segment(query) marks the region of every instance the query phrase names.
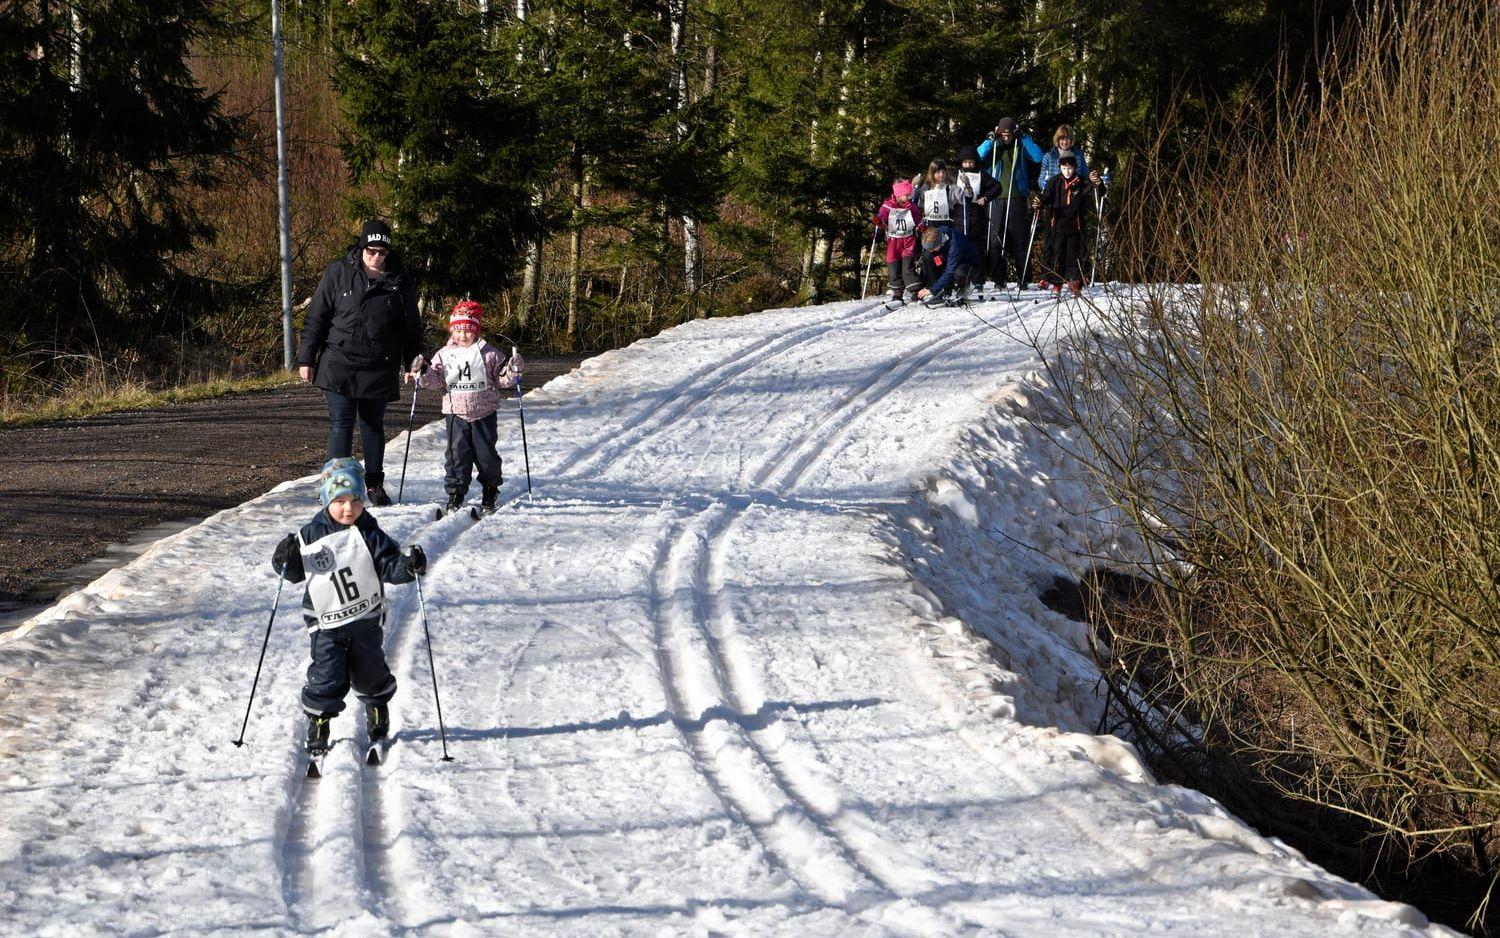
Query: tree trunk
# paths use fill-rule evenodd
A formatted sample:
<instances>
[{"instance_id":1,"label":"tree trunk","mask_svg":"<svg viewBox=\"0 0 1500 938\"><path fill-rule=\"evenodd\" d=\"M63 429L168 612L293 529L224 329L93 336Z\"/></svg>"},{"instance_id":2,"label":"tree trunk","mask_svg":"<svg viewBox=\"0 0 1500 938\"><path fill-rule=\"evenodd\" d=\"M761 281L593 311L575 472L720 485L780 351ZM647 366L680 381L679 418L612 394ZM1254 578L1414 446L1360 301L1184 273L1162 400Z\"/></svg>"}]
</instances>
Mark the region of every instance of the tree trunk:
<instances>
[{"instance_id":1,"label":"tree trunk","mask_svg":"<svg viewBox=\"0 0 1500 938\"><path fill-rule=\"evenodd\" d=\"M539 235L529 241L526 247L523 280L520 297L517 306L517 323L524 328L538 305L540 287L542 276L542 263L544 239ZM533 201L537 201L534 194Z\"/></svg>"},{"instance_id":2,"label":"tree trunk","mask_svg":"<svg viewBox=\"0 0 1500 938\"><path fill-rule=\"evenodd\" d=\"M567 316L563 351L572 352L576 346L580 292L581 260L583 236L583 212L585 201L584 160L576 141L571 152L570 165L572 173L572 210L569 261L569 276L567 298Z\"/></svg>"}]
</instances>

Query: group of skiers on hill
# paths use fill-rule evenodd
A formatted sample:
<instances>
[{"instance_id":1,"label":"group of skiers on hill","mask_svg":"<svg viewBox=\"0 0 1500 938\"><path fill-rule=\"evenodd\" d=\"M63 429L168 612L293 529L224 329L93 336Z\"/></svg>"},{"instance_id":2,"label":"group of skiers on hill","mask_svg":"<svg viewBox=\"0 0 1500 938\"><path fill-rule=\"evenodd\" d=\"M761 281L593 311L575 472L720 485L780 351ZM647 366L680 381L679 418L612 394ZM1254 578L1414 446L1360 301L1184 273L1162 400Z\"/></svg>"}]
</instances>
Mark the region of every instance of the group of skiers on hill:
<instances>
[{"instance_id":1,"label":"group of skiers on hill","mask_svg":"<svg viewBox=\"0 0 1500 938\"><path fill-rule=\"evenodd\" d=\"M988 279L1000 290L1013 279L1021 287L1027 282L1030 250L1038 227L1045 232L1041 283L1058 294L1065 282L1076 296L1085 282L1084 214L1091 206L1097 211L1096 193L1108 180L1089 168L1069 124L1056 128L1051 149L1045 151L1009 117L1004 117L978 147L966 146L960 152L956 171L941 159L932 161L925 174L896 181L874 220L877 241L884 234L891 302L925 299L930 305L965 302L972 284L981 290Z\"/></svg>"},{"instance_id":2,"label":"group of skiers on hill","mask_svg":"<svg viewBox=\"0 0 1500 938\"><path fill-rule=\"evenodd\" d=\"M365 508L392 504L383 484L384 411L398 397L402 380L442 392L447 434L445 485L450 512L462 506L476 467L482 494L479 512L494 512L502 480L502 462L496 450L497 413L503 389L518 386L525 362L513 347L509 356L482 337L483 307L473 301L458 301L446 318L450 341L428 359L422 351L422 327L413 283L392 248L391 229L381 220L370 220L346 255L328 265L310 304L297 357L301 379L322 390L330 416L328 457L319 479L320 512L276 546L271 563L280 577L292 583L306 582L302 610L311 641L311 661L300 698L308 719L305 744L310 754L320 757L329 748L331 719L341 712L351 687L365 706L367 733L372 745L384 741L389 733L389 703L397 686L383 655L384 584L410 583L426 571L426 557L419 545L403 552ZM364 465L350 455L355 421L360 427Z\"/></svg>"}]
</instances>

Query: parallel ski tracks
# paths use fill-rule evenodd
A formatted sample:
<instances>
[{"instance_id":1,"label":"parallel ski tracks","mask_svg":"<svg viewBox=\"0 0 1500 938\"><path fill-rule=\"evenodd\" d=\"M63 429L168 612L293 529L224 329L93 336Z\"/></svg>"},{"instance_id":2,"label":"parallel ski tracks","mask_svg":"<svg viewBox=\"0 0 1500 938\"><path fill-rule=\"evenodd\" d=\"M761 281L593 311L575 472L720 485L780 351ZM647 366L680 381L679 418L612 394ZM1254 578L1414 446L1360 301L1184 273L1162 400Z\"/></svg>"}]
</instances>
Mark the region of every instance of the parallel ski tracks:
<instances>
[{"instance_id":1,"label":"parallel ski tracks","mask_svg":"<svg viewBox=\"0 0 1500 938\"><path fill-rule=\"evenodd\" d=\"M821 901L854 909L940 887L942 878L928 868L891 860L898 852L876 832L842 815L839 793L792 759L783 758L780 734L770 728L747 726L731 720L709 721L703 717L719 705L742 716L757 713L766 701L751 676L756 668L750 655L742 648L725 597L725 558L730 532L750 506L752 496L718 501L692 518L685 514L675 522L659 553L652 588L657 617L657 642L662 681L678 725L707 782L732 811L746 821L776 865ZM816 463L837 453L834 443L890 393L945 352L976 337L990 326L982 324L934 338L906 352L897 363L878 366L867 380L852 388L812 427L791 439L752 476L752 490L770 485L773 495L791 492ZM952 929L963 924L929 909L927 924Z\"/></svg>"},{"instance_id":2,"label":"parallel ski tracks","mask_svg":"<svg viewBox=\"0 0 1500 938\"><path fill-rule=\"evenodd\" d=\"M645 409L608 436L603 436L572 455L565 470L555 474L556 481L576 480L601 463L621 455L662 430L671 426L684 415L703 403L732 381L778 354L835 330L845 328L878 318L889 312L879 301L844 315L807 324L791 331L771 337L745 353L692 373L672 387L665 405Z\"/></svg>"},{"instance_id":3,"label":"parallel ski tracks","mask_svg":"<svg viewBox=\"0 0 1500 938\"><path fill-rule=\"evenodd\" d=\"M669 405L643 409L610 436L603 436L574 453L548 473L556 481L580 477L588 468L621 455L663 431L736 378L778 353L835 330L889 313L878 301L837 317L824 318L770 338L746 352L698 370L673 387ZM322 847L316 824L317 805L326 798L327 790L341 783L336 770L314 785L299 777L290 783L291 802L281 834L281 863L284 900L291 920L303 929L318 927L324 878L315 874ZM396 832L389 829L381 776L392 774L386 766L372 773L355 767L359 777L353 795L357 800L357 818L351 835L358 845L358 879L367 909L397 923L403 921L401 897L390 854ZM390 605L387 619L386 652L395 651L398 682L408 688L417 649L416 630L409 627L415 599L405 595ZM407 543L422 542L432 567L474 523L454 522L458 515L423 523L404 539ZM519 492L502 500L502 507L518 502ZM445 537L434 539L431 532L453 530ZM350 747L363 749L362 742L350 741Z\"/></svg>"}]
</instances>

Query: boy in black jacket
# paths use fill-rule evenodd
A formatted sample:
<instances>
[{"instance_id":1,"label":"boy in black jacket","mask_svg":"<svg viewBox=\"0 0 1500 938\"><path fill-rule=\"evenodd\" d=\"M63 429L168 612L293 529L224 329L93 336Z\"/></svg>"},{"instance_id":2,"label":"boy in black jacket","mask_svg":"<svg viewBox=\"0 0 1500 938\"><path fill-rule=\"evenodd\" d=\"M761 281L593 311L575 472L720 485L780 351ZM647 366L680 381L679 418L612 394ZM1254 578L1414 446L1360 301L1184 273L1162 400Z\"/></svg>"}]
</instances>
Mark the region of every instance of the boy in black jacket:
<instances>
[{"instance_id":1,"label":"boy in black jacket","mask_svg":"<svg viewBox=\"0 0 1500 938\"><path fill-rule=\"evenodd\" d=\"M1044 281L1054 293L1060 294L1062 283L1067 282L1074 296L1080 295L1084 278L1083 267L1084 236L1083 219L1085 210L1092 199L1093 188L1090 182L1076 174L1076 157L1068 150L1059 157L1059 174L1050 179L1041 198L1041 209L1048 231L1044 265Z\"/></svg>"},{"instance_id":2,"label":"boy in black jacket","mask_svg":"<svg viewBox=\"0 0 1500 938\"><path fill-rule=\"evenodd\" d=\"M301 699L308 718L306 750L316 757L328 750L331 719L342 711L351 683L366 708L368 733L371 743L384 739L389 729L388 703L397 687L383 655L383 583L408 583L426 571L426 557L418 545L403 556L396 542L383 532L372 515L364 510L365 482L358 460L340 456L325 463L320 480L320 499L325 507L309 523L277 544L272 566L291 583L307 581L302 610L311 638L311 661Z\"/></svg>"}]
</instances>

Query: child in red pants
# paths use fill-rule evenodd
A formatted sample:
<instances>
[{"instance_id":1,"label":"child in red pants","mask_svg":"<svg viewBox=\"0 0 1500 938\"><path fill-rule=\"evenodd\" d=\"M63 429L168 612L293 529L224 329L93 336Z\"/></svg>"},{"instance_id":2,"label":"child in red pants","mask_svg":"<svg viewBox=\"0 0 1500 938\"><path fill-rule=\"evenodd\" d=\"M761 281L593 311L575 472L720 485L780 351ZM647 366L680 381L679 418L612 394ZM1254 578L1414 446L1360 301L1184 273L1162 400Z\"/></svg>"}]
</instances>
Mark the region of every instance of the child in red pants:
<instances>
[{"instance_id":1,"label":"child in red pants","mask_svg":"<svg viewBox=\"0 0 1500 938\"><path fill-rule=\"evenodd\" d=\"M892 302L901 302L908 298L914 299L922 286L916 272L916 259L919 253L917 242L918 229L922 226L922 210L911 201L913 190L911 182L903 179L893 183L891 196L881 206L874 224L887 233L887 246L886 250Z\"/></svg>"}]
</instances>

